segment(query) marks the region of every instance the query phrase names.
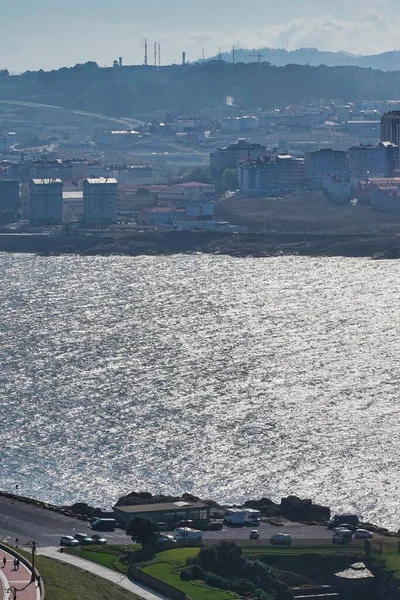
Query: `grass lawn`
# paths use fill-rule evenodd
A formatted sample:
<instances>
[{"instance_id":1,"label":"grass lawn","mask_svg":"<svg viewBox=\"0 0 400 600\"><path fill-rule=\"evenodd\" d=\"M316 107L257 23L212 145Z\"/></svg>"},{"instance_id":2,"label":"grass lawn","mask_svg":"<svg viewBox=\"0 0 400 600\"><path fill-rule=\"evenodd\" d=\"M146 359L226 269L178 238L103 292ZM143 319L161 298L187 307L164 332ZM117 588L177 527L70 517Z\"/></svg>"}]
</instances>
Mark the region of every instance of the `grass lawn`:
<instances>
[{"instance_id":1,"label":"grass lawn","mask_svg":"<svg viewBox=\"0 0 400 600\"><path fill-rule=\"evenodd\" d=\"M36 566L44 582L46 596L46 600L139 600L137 596L112 583L69 564L62 563L46 557L36 556ZM24 553L28 559L29 553Z\"/></svg>"},{"instance_id":2,"label":"grass lawn","mask_svg":"<svg viewBox=\"0 0 400 600\"><path fill-rule=\"evenodd\" d=\"M91 546L63 549L68 553L91 561L99 564L103 566L121 573L127 574L129 565L125 558L128 550L132 551L138 549L138 545L108 545L106 546Z\"/></svg>"},{"instance_id":3,"label":"grass lawn","mask_svg":"<svg viewBox=\"0 0 400 600\"><path fill-rule=\"evenodd\" d=\"M187 582L180 579L180 570L185 564L187 558L192 557L198 554L200 548L179 548L158 553L151 562L142 568L143 571L171 585L187 594L193 600L231 600L239 597L236 593L217 589L207 586L203 581L191 581Z\"/></svg>"},{"instance_id":4,"label":"grass lawn","mask_svg":"<svg viewBox=\"0 0 400 600\"><path fill-rule=\"evenodd\" d=\"M385 561L389 569L397 571L400 575L400 555L398 554L383 554L382 557Z\"/></svg>"}]
</instances>

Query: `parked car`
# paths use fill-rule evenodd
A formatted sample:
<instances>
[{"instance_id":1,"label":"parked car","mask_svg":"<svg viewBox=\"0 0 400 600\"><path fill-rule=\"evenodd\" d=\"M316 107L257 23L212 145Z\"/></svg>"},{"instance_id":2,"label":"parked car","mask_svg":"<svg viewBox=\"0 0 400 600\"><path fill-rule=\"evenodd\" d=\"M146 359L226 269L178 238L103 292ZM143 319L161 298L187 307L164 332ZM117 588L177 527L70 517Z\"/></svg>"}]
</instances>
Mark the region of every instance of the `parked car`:
<instances>
[{"instance_id":1,"label":"parked car","mask_svg":"<svg viewBox=\"0 0 400 600\"><path fill-rule=\"evenodd\" d=\"M204 528L204 530L209 531L221 531L223 528L223 524L222 522L214 521L210 521Z\"/></svg>"},{"instance_id":2,"label":"parked car","mask_svg":"<svg viewBox=\"0 0 400 600\"><path fill-rule=\"evenodd\" d=\"M260 534L258 530L251 530L249 535L249 539L258 539L260 536Z\"/></svg>"},{"instance_id":3,"label":"parked car","mask_svg":"<svg viewBox=\"0 0 400 600\"><path fill-rule=\"evenodd\" d=\"M350 530L342 528L337 528L335 529L333 534L332 541L334 543L340 543L344 544L349 543L352 541L352 533Z\"/></svg>"},{"instance_id":4,"label":"parked car","mask_svg":"<svg viewBox=\"0 0 400 600\"><path fill-rule=\"evenodd\" d=\"M348 523L345 523L341 525L341 527L351 531L353 534L358 528L358 526L357 525L353 525Z\"/></svg>"},{"instance_id":5,"label":"parked car","mask_svg":"<svg viewBox=\"0 0 400 600\"><path fill-rule=\"evenodd\" d=\"M162 542L168 542L177 543L177 542L173 535L160 535L158 538L158 542L164 543Z\"/></svg>"},{"instance_id":6,"label":"parked car","mask_svg":"<svg viewBox=\"0 0 400 600\"><path fill-rule=\"evenodd\" d=\"M182 520L178 522L177 522L175 526L175 530L177 528L187 527L190 528L194 528L195 522L196 521L190 520Z\"/></svg>"},{"instance_id":7,"label":"parked car","mask_svg":"<svg viewBox=\"0 0 400 600\"><path fill-rule=\"evenodd\" d=\"M349 524L353 526L358 526L359 522L359 519L357 515L344 514L342 515L335 515L328 521L328 525L327 525L329 529L333 529L336 527L341 526L344 524Z\"/></svg>"},{"instance_id":8,"label":"parked car","mask_svg":"<svg viewBox=\"0 0 400 600\"><path fill-rule=\"evenodd\" d=\"M103 545L107 544L107 539L102 536L98 534L93 534L91 537L91 538L94 542L94 543Z\"/></svg>"},{"instance_id":9,"label":"parked car","mask_svg":"<svg viewBox=\"0 0 400 600\"><path fill-rule=\"evenodd\" d=\"M276 533L271 536L270 540L271 544L277 544L290 545L292 542L292 538L290 534L278 533Z\"/></svg>"},{"instance_id":10,"label":"parked car","mask_svg":"<svg viewBox=\"0 0 400 600\"><path fill-rule=\"evenodd\" d=\"M363 539L373 538L373 533L367 530L363 529L356 529L354 536L356 538L365 538Z\"/></svg>"},{"instance_id":11,"label":"parked car","mask_svg":"<svg viewBox=\"0 0 400 600\"><path fill-rule=\"evenodd\" d=\"M74 536L80 545L88 545L96 543L92 538L87 535L83 533L78 533Z\"/></svg>"},{"instance_id":12,"label":"parked car","mask_svg":"<svg viewBox=\"0 0 400 600\"><path fill-rule=\"evenodd\" d=\"M168 531L170 529L167 523L165 522L157 522L157 527L159 531Z\"/></svg>"},{"instance_id":13,"label":"parked car","mask_svg":"<svg viewBox=\"0 0 400 600\"><path fill-rule=\"evenodd\" d=\"M79 541L72 536L66 535L60 537L60 545L65 546L77 546L79 545Z\"/></svg>"}]
</instances>

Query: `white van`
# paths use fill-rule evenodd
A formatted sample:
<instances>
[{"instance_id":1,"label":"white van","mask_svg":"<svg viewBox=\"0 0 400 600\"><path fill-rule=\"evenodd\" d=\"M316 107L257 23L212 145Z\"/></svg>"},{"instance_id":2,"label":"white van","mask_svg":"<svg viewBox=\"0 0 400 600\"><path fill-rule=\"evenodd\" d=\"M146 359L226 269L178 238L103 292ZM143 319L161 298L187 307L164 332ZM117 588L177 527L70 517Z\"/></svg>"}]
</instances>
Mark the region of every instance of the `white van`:
<instances>
[{"instance_id":1,"label":"white van","mask_svg":"<svg viewBox=\"0 0 400 600\"><path fill-rule=\"evenodd\" d=\"M232 525L243 526L245 522L245 514L244 510L236 508L230 508L225 510L224 515L224 521Z\"/></svg>"}]
</instances>

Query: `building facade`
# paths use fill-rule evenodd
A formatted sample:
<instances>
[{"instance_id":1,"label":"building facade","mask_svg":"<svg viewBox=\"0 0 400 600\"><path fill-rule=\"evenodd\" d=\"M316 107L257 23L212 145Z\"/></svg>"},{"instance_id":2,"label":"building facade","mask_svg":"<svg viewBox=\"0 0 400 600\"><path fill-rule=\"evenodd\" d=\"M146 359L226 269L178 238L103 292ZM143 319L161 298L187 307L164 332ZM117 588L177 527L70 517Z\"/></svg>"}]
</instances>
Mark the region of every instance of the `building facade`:
<instances>
[{"instance_id":1,"label":"building facade","mask_svg":"<svg viewBox=\"0 0 400 600\"><path fill-rule=\"evenodd\" d=\"M88 178L83 181L83 220L88 226L101 227L117 222L117 180L114 178L101 178Z\"/></svg>"},{"instance_id":2,"label":"building facade","mask_svg":"<svg viewBox=\"0 0 400 600\"><path fill-rule=\"evenodd\" d=\"M198 525L207 523L210 518L210 506L202 502L190 502L178 501L176 502L127 506L120 506L116 505L114 508L114 518L120 526L124 527L132 518L140 516L149 518L156 522L167 522L173 529L180 520L194 520Z\"/></svg>"},{"instance_id":3,"label":"building facade","mask_svg":"<svg viewBox=\"0 0 400 600\"><path fill-rule=\"evenodd\" d=\"M381 117L381 142L390 142L395 145L400 146L400 110L394 110L383 114Z\"/></svg>"},{"instance_id":4,"label":"building facade","mask_svg":"<svg viewBox=\"0 0 400 600\"><path fill-rule=\"evenodd\" d=\"M62 223L63 217L63 182L59 179L34 179L30 181L29 190L29 220L31 225L36 226L58 225Z\"/></svg>"},{"instance_id":5,"label":"building facade","mask_svg":"<svg viewBox=\"0 0 400 600\"><path fill-rule=\"evenodd\" d=\"M63 220L81 220L83 216L83 191L63 191Z\"/></svg>"},{"instance_id":6,"label":"building facade","mask_svg":"<svg viewBox=\"0 0 400 600\"><path fill-rule=\"evenodd\" d=\"M357 189L359 182L371 177L384 177L386 173L386 148L381 144L379 145L361 145L350 148L348 152L349 162L349 178L352 189Z\"/></svg>"},{"instance_id":7,"label":"building facade","mask_svg":"<svg viewBox=\"0 0 400 600\"><path fill-rule=\"evenodd\" d=\"M250 142L244 139L240 139L236 144L232 144L229 146L217 149L216 151L210 154L209 160L210 168L218 170L229 169L237 169L239 161L247 159L255 159L267 155L267 148L262 145Z\"/></svg>"},{"instance_id":8,"label":"building facade","mask_svg":"<svg viewBox=\"0 0 400 600\"><path fill-rule=\"evenodd\" d=\"M7 180L0 180L0 223L10 223L18 217L21 207L21 186L19 181Z\"/></svg>"},{"instance_id":9,"label":"building facade","mask_svg":"<svg viewBox=\"0 0 400 600\"><path fill-rule=\"evenodd\" d=\"M348 178L348 156L346 151L335 150L328 148L307 153L305 157L305 166L307 183L318 187L322 187L324 178L329 174L344 180Z\"/></svg>"},{"instance_id":10,"label":"building facade","mask_svg":"<svg viewBox=\"0 0 400 600\"><path fill-rule=\"evenodd\" d=\"M239 162L239 186L241 191L245 194L255 194L276 193L282 191L288 191L300 188L305 184L305 163L303 158L296 158L290 155L278 155L276 156L267 156L261 157L255 160L249 159Z\"/></svg>"}]
</instances>

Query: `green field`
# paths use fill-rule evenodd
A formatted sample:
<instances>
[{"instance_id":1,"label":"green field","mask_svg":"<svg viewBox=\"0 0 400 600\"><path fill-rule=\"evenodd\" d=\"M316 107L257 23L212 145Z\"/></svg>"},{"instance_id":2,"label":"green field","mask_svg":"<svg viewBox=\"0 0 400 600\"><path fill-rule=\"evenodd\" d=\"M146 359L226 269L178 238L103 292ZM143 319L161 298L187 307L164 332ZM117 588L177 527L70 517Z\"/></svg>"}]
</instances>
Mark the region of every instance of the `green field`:
<instances>
[{"instance_id":1,"label":"green field","mask_svg":"<svg viewBox=\"0 0 400 600\"><path fill-rule=\"evenodd\" d=\"M187 558L195 556L199 553L199 548L181 548L157 553L152 561L142 568L144 572L171 585L187 594L193 600L231 600L239 597L236 593L217 589L207 586L203 581L192 581L188 582L180 580L180 569L185 566Z\"/></svg>"},{"instance_id":2,"label":"green field","mask_svg":"<svg viewBox=\"0 0 400 600\"><path fill-rule=\"evenodd\" d=\"M133 551L138 549L137 545L109 545L105 546L90 546L64 549L67 553L96 563L113 570L125 574L128 572L129 564L126 556L128 551Z\"/></svg>"},{"instance_id":3,"label":"green field","mask_svg":"<svg viewBox=\"0 0 400 600\"><path fill-rule=\"evenodd\" d=\"M46 600L139 600L137 596L110 582L78 568L74 566L45 557L40 556L36 556L36 566L44 582L46 596ZM29 558L30 554L19 551Z\"/></svg>"}]
</instances>

